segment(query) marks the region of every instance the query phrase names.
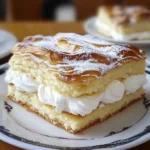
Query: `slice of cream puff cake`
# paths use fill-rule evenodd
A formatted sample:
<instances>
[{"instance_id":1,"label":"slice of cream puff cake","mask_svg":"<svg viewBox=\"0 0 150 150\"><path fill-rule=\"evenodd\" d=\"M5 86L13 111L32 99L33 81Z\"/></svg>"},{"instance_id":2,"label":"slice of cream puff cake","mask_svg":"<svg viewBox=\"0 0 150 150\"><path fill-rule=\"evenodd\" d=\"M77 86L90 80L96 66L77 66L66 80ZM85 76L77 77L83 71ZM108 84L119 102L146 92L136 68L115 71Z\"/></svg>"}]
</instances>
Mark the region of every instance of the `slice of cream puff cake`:
<instances>
[{"instance_id":1,"label":"slice of cream puff cake","mask_svg":"<svg viewBox=\"0 0 150 150\"><path fill-rule=\"evenodd\" d=\"M8 95L9 99L14 101L35 113L41 116L53 124L62 128L71 133L76 133L108 118L127 107L134 102L143 98L144 94L143 86L146 82L145 69L145 55L143 51L133 46L127 45L120 45L109 43L91 35L80 35L72 33L60 33L54 36L31 36L26 38L21 42L15 45L12 49L13 55L9 61L10 67L6 76L6 80L8 83Z\"/></svg>"},{"instance_id":2,"label":"slice of cream puff cake","mask_svg":"<svg viewBox=\"0 0 150 150\"><path fill-rule=\"evenodd\" d=\"M124 40L128 41L133 40L149 40L150 38L150 10L145 7L141 6L123 6L115 5L113 6L102 6L99 8L97 17L96 22L96 27L99 32L106 36L111 37L116 40Z\"/></svg>"}]
</instances>

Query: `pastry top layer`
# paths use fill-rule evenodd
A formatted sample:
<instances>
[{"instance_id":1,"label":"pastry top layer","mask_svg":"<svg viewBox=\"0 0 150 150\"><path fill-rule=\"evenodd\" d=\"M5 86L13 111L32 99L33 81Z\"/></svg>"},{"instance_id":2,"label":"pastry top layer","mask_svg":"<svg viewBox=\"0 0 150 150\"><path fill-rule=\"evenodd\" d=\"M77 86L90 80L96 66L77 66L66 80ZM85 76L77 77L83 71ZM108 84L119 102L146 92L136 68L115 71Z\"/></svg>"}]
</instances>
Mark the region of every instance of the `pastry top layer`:
<instances>
[{"instance_id":1,"label":"pastry top layer","mask_svg":"<svg viewBox=\"0 0 150 150\"><path fill-rule=\"evenodd\" d=\"M18 55L30 55L33 60L39 62L37 63L44 62L49 68L49 69L56 72L57 76L61 81L68 82L86 81L86 78L90 77L93 78L99 78L107 72L128 62L135 61L142 59L145 59L145 55L143 51L136 48L136 47L128 45L119 45L106 42L97 37L90 35L80 35L72 33L60 33L54 36L40 36L42 35L34 36L30 36L25 38L22 42L15 45L12 49L13 53Z\"/></svg>"},{"instance_id":2,"label":"pastry top layer","mask_svg":"<svg viewBox=\"0 0 150 150\"><path fill-rule=\"evenodd\" d=\"M143 6L122 6L117 5L113 6L101 6L99 9L99 15L103 14L104 12L114 23L123 25L134 24L138 23L139 22L146 21L150 21L150 10Z\"/></svg>"}]
</instances>

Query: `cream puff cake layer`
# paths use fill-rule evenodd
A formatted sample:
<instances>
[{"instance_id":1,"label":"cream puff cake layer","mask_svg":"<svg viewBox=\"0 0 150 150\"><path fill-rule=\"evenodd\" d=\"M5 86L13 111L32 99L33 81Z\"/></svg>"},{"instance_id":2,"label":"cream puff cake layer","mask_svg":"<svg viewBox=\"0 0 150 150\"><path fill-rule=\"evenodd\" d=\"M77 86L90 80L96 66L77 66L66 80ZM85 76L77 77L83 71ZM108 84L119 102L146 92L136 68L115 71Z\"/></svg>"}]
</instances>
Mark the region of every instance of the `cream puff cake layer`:
<instances>
[{"instance_id":1,"label":"cream puff cake layer","mask_svg":"<svg viewBox=\"0 0 150 150\"><path fill-rule=\"evenodd\" d=\"M144 7L140 6L101 6L98 11L98 15L96 21L96 26L97 30L106 36L112 37L113 39L118 40L146 40L150 39L150 10Z\"/></svg>"},{"instance_id":2,"label":"cream puff cake layer","mask_svg":"<svg viewBox=\"0 0 150 150\"><path fill-rule=\"evenodd\" d=\"M8 93L8 97L12 100L28 108L46 119L52 123L63 128L69 132L75 133L84 129L97 122L102 121L123 109L133 102L141 99L144 95L143 87L146 82L145 71L145 54L140 50L133 46L125 45L117 45L100 40L99 38L88 35L83 36L71 33L62 34L64 33L52 37L34 36L25 38L23 42L19 43L13 47L12 51L14 54L9 62L10 66L6 76L6 80L9 84Z\"/></svg>"}]
</instances>

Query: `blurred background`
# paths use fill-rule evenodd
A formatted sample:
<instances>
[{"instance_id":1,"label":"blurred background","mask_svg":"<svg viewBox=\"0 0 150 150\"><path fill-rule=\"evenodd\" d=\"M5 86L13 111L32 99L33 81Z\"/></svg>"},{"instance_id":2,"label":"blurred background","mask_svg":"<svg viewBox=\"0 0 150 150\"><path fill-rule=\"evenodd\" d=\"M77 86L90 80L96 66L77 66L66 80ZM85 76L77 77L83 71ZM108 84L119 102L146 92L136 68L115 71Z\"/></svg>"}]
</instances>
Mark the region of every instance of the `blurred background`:
<instances>
[{"instance_id":1,"label":"blurred background","mask_svg":"<svg viewBox=\"0 0 150 150\"><path fill-rule=\"evenodd\" d=\"M98 6L106 4L106 5L119 4L135 5L140 4L150 7L150 0L99 0L0 0L0 20L3 21L47 21L72 21L83 20L87 18L88 17L95 15L95 14L97 10Z\"/></svg>"}]
</instances>

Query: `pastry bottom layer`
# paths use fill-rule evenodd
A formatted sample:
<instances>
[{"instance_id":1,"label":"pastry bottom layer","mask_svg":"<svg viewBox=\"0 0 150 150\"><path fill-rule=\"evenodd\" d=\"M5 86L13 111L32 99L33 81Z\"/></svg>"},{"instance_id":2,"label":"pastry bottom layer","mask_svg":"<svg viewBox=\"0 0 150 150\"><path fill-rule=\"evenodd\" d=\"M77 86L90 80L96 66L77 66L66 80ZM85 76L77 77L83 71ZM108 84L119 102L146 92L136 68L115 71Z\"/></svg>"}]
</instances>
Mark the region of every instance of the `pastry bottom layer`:
<instances>
[{"instance_id":1,"label":"pastry bottom layer","mask_svg":"<svg viewBox=\"0 0 150 150\"><path fill-rule=\"evenodd\" d=\"M77 116L66 112L60 113L58 113L56 112L54 107L41 103L38 99L38 97L36 93L27 93L19 91L12 85L9 85L8 88L8 97L12 100L22 105L29 110L41 116L53 124L62 128L71 133L76 133L84 129L89 127L98 122L101 122L109 118L118 112L122 111L123 109L127 107L134 102L139 100L143 98L144 96L144 92L143 88L142 88L138 90L134 93L126 95L119 101L112 104L108 104L106 105L102 108L98 108L96 109L91 113L83 117L78 115Z\"/></svg>"}]
</instances>

